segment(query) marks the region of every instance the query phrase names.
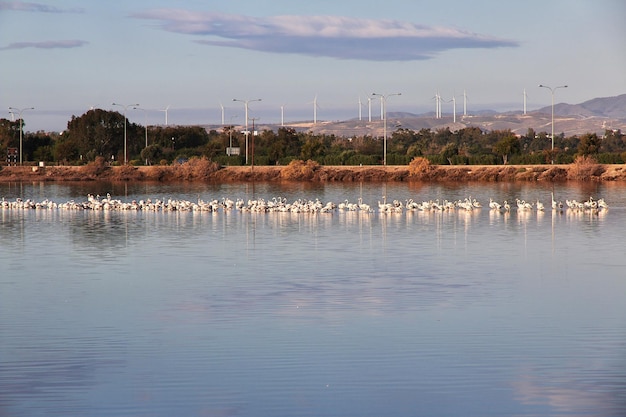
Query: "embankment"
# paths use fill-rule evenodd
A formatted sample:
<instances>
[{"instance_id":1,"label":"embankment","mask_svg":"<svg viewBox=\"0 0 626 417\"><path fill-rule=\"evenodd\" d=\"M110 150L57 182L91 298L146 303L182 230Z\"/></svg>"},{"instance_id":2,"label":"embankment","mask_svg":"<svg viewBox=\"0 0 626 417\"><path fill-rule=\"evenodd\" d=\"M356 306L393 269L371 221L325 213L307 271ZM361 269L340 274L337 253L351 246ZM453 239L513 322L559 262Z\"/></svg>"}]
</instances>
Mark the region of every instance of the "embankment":
<instances>
[{"instance_id":1,"label":"embankment","mask_svg":"<svg viewBox=\"0 0 626 417\"><path fill-rule=\"evenodd\" d=\"M596 181L626 181L626 165L582 164L557 165L449 166L434 165L414 166L322 166L309 162L301 162L284 166L242 166L220 167L209 161L204 161L167 166L149 166L145 167L89 165L82 166L20 167L3 167L0 171L0 182L63 181L157 181L161 182L180 181L203 181L226 182L251 181L318 181L322 182L401 181L563 181L571 180Z\"/></svg>"}]
</instances>

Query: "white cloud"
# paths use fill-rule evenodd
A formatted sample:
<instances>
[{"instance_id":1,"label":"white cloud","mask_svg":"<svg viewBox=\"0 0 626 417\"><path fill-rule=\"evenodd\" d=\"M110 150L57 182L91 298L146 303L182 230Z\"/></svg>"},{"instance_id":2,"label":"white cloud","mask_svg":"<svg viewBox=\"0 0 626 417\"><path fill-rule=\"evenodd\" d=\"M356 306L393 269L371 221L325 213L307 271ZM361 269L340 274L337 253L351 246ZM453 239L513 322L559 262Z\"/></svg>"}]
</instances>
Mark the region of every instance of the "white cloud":
<instances>
[{"instance_id":1,"label":"white cloud","mask_svg":"<svg viewBox=\"0 0 626 417\"><path fill-rule=\"evenodd\" d=\"M62 40L58 41L53 41L31 42L20 42L12 43L4 47L0 47L0 50L23 49L27 48L48 49L56 49L60 48L63 49L80 47L85 45L89 42L80 40Z\"/></svg>"},{"instance_id":2,"label":"white cloud","mask_svg":"<svg viewBox=\"0 0 626 417\"><path fill-rule=\"evenodd\" d=\"M156 20L164 30L176 33L207 37L196 42L213 46L232 47L259 51L329 57L343 59L407 61L429 59L444 51L452 49L516 47L518 42L479 34L450 27L429 26L388 19L374 20L335 16L289 16L255 17L207 12L195 12L173 9L155 9L131 15L138 19Z\"/></svg>"},{"instance_id":3,"label":"white cloud","mask_svg":"<svg viewBox=\"0 0 626 417\"><path fill-rule=\"evenodd\" d=\"M26 2L18 1L0 1L0 10L15 11L35 12L52 13L83 13L84 9L80 8L64 9L39 3Z\"/></svg>"}]
</instances>

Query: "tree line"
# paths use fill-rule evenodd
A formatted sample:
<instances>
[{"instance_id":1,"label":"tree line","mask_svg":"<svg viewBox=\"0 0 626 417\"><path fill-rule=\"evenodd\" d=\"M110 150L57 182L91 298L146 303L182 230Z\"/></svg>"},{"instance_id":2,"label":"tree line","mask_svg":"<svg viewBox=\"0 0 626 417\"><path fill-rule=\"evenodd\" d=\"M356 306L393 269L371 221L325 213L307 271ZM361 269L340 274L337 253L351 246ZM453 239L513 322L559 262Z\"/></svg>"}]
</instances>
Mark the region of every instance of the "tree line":
<instances>
[{"instance_id":1,"label":"tree line","mask_svg":"<svg viewBox=\"0 0 626 417\"><path fill-rule=\"evenodd\" d=\"M246 165L245 136L243 132L231 125L218 129L207 130L199 126L144 126L126 121L122 113L93 108L79 117L73 116L63 133L23 132L22 145L23 161L76 165L85 164L100 157L112 164L123 164L125 153L129 164L169 164L195 157L205 157L223 165ZM600 163L624 163L626 159L626 139L620 130L607 130L603 136L591 133L566 137L562 134L555 136L553 153L549 133L530 130L520 137L509 130L484 131L477 127L467 127L453 132L449 128L412 130L400 128L390 133L387 140L387 164L392 165L406 165L415 157L424 157L434 164L472 165L519 164L572 163L577 156L592 156ZM288 127L281 127L276 130L264 130L248 137L248 164L265 165L286 165L293 160L312 160L324 165L377 165L383 162L383 138L368 135L347 137L298 131ZM0 120L0 152L6 155L9 148L19 148L20 121ZM227 155L225 149L231 145L240 148L240 155Z\"/></svg>"}]
</instances>

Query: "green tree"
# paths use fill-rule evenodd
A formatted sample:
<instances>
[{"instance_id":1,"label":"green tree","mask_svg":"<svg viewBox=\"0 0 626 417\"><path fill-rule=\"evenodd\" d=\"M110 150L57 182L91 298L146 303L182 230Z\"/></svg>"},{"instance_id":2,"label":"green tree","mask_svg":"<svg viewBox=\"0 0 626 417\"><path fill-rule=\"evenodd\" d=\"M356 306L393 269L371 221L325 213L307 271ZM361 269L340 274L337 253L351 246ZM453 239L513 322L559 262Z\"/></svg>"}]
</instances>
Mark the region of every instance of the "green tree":
<instances>
[{"instance_id":1,"label":"green tree","mask_svg":"<svg viewBox=\"0 0 626 417\"><path fill-rule=\"evenodd\" d=\"M32 133L28 132L23 134L23 157L24 161L51 161L52 159L51 151L52 139L50 135L42 131ZM48 148L47 152L42 149ZM37 151L42 148L41 152Z\"/></svg>"},{"instance_id":2,"label":"green tree","mask_svg":"<svg viewBox=\"0 0 626 417\"><path fill-rule=\"evenodd\" d=\"M619 152L625 150L625 138L619 129L617 130L606 130L602 142L601 147L604 152Z\"/></svg>"},{"instance_id":3,"label":"green tree","mask_svg":"<svg viewBox=\"0 0 626 417\"><path fill-rule=\"evenodd\" d=\"M54 160L58 162L65 163L78 160L80 155L79 151L79 147L78 140L74 138L67 135L63 135L56 142L53 151Z\"/></svg>"},{"instance_id":4,"label":"green tree","mask_svg":"<svg viewBox=\"0 0 626 417\"><path fill-rule=\"evenodd\" d=\"M506 165L508 161L510 155L519 153L521 148L519 139L512 134L508 134L501 139L493 146L493 150L496 155L500 156L503 160L503 164Z\"/></svg>"},{"instance_id":5,"label":"green tree","mask_svg":"<svg viewBox=\"0 0 626 417\"><path fill-rule=\"evenodd\" d=\"M155 145L150 145L142 150L140 155L142 160L148 161L148 165L151 165L160 161L163 156L163 150L161 146L157 144L153 144Z\"/></svg>"},{"instance_id":6,"label":"green tree","mask_svg":"<svg viewBox=\"0 0 626 417\"><path fill-rule=\"evenodd\" d=\"M0 149L5 154L7 147L19 147L19 134L20 124L19 120L13 121L4 118L0 120Z\"/></svg>"},{"instance_id":7,"label":"green tree","mask_svg":"<svg viewBox=\"0 0 626 417\"><path fill-rule=\"evenodd\" d=\"M323 156L325 151L324 143L320 137L309 137L301 148L300 157L303 160L314 160L316 157Z\"/></svg>"},{"instance_id":8,"label":"green tree","mask_svg":"<svg viewBox=\"0 0 626 417\"><path fill-rule=\"evenodd\" d=\"M578 147L578 154L583 156L594 155L598 154L602 143L602 139L595 133L588 133L580 136L580 141Z\"/></svg>"},{"instance_id":9,"label":"green tree","mask_svg":"<svg viewBox=\"0 0 626 417\"><path fill-rule=\"evenodd\" d=\"M443 148L441 152L441 154L442 158L448 162L448 164L452 165L452 158L460 153L457 145L454 143L447 143Z\"/></svg>"},{"instance_id":10,"label":"green tree","mask_svg":"<svg viewBox=\"0 0 626 417\"><path fill-rule=\"evenodd\" d=\"M116 111L108 111L101 109L93 109L78 117L73 116L69 122L67 130L63 136L62 142L66 144L70 143L75 149L71 152L64 151L65 156L75 157L77 155L85 160L95 160L95 156L102 156L108 161L112 156L123 157L124 151L124 126L125 120L123 115ZM140 140L144 138L143 131L137 124L126 122L126 151L128 160L133 159L133 155L138 155L143 146L144 141Z\"/></svg>"}]
</instances>

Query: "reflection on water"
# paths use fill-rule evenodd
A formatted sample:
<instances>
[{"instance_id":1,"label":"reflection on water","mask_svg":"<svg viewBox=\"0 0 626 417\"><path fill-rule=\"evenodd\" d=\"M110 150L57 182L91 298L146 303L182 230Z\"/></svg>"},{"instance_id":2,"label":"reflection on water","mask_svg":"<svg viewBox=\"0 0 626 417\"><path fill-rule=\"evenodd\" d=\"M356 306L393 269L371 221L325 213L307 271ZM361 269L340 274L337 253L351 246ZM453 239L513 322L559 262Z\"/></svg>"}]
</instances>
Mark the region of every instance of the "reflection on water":
<instances>
[{"instance_id":1,"label":"reflection on water","mask_svg":"<svg viewBox=\"0 0 626 417\"><path fill-rule=\"evenodd\" d=\"M453 200L473 196L481 200L549 199L552 192L562 198L606 197L612 209L595 214L572 212L497 212L484 208L472 211L379 213L353 212L313 213L28 211L0 210L0 416L117 415L348 416L413 415L622 416L626 408L626 320L623 231L626 214L626 188L612 184L565 186L537 184L423 184L287 185L125 185L98 184L96 191L82 184L78 187L57 185L0 188L7 197L66 200L113 191L123 199L160 198L268 198L279 196L337 201L362 199L373 205L384 199Z\"/></svg>"}]
</instances>

